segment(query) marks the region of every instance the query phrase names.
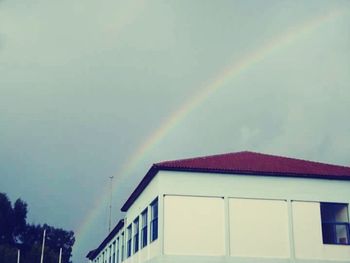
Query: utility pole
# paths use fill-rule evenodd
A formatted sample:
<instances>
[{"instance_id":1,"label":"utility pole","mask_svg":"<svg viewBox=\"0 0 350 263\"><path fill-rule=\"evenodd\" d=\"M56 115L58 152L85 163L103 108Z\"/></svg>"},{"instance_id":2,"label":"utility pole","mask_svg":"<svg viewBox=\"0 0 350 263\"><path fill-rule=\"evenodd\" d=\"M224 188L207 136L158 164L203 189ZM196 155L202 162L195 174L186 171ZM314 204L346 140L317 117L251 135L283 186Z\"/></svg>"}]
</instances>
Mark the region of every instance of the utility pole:
<instances>
[{"instance_id":1,"label":"utility pole","mask_svg":"<svg viewBox=\"0 0 350 263\"><path fill-rule=\"evenodd\" d=\"M112 210L112 200L113 184L113 180L114 176L111 176L109 177L110 181L110 197L109 212L109 229L108 231L110 234L111 230L111 226Z\"/></svg>"},{"instance_id":2,"label":"utility pole","mask_svg":"<svg viewBox=\"0 0 350 263\"><path fill-rule=\"evenodd\" d=\"M43 236L42 246L41 257L40 263L43 263L44 252L45 242L46 233L46 229L44 229Z\"/></svg>"},{"instance_id":3,"label":"utility pole","mask_svg":"<svg viewBox=\"0 0 350 263\"><path fill-rule=\"evenodd\" d=\"M20 249L18 249L17 259L17 263L20 263Z\"/></svg>"}]
</instances>

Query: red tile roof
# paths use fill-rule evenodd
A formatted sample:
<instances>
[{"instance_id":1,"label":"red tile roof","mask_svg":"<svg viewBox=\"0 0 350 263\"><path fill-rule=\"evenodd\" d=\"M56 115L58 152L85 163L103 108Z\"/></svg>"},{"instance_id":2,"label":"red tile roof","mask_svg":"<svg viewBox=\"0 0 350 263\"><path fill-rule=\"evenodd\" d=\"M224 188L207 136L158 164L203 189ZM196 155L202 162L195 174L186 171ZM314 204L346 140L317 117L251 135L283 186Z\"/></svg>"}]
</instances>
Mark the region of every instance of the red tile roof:
<instances>
[{"instance_id":1,"label":"red tile roof","mask_svg":"<svg viewBox=\"0 0 350 263\"><path fill-rule=\"evenodd\" d=\"M167 169L196 170L214 172L246 173L280 175L296 175L324 177L322 176L338 178L350 177L350 167L322 163L291 158L271 155L246 151L241 152L231 153L210 156L162 162L156 164L157 167L161 169Z\"/></svg>"},{"instance_id":2,"label":"red tile roof","mask_svg":"<svg viewBox=\"0 0 350 263\"><path fill-rule=\"evenodd\" d=\"M259 153L246 151L241 152L230 153L201 157L186 159L162 162L154 164L130 196L121 209L123 211L127 211L128 209L138 197L144 189L150 182L159 170L183 171L194 172L206 172L232 174L256 175L267 176L282 176L295 177L314 178L327 179L350 180L350 167L348 167L298 159Z\"/></svg>"}]
</instances>

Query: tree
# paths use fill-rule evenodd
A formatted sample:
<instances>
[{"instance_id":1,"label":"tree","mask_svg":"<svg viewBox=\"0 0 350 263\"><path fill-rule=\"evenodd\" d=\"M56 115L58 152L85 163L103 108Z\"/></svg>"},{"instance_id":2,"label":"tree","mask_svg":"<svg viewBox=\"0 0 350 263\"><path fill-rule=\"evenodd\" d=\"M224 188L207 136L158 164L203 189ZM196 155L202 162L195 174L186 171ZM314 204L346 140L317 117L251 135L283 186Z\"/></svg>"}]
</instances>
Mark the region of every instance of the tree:
<instances>
[{"instance_id":1,"label":"tree","mask_svg":"<svg viewBox=\"0 0 350 263\"><path fill-rule=\"evenodd\" d=\"M0 193L0 244L13 244L12 234L13 232L13 212L12 208L11 203L6 194Z\"/></svg>"},{"instance_id":2,"label":"tree","mask_svg":"<svg viewBox=\"0 0 350 263\"><path fill-rule=\"evenodd\" d=\"M39 225L27 225L26 231L23 235L23 249L26 253L25 257L31 260L34 258L40 258L41 250L39 251L35 248L41 246L44 229L46 229L45 250L44 256L45 260L45 263L56 263L58 256L60 248L62 248L62 262L66 263L70 262L70 259L72 251L72 247L75 241L74 232L70 231L67 231L44 224L43 226Z\"/></svg>"},{"instance_id":3,"label":"tree","mask_svg":"<svg viewBox=\"0 0 350 263\"><path fill-rule=\"evenodd\" d=\"M8 245L3 244L1 245L0 246L0 262L5 262L3 263L12 262L16 262L17 258L17 249L13 247Z\"/></svg>"},{"instance_id":4,"label":"tree","mask_svg":"<svg viewBox=\"0 0 350 263\"><path fill-rule=\"evenodd\" d=\"M46 225L42 227L48 231L46 232L47 236L46 243L48 247L55 251L59 251L61 247L62 249L62 261L64 262L68 262L72 252L72 247L75 241L74 235L74 231L66 231L62 229L56 228Z\"/></svg>"},{"instance_id":5,"label":"tree","mask_svg":"<svg viewBox=\"0 0 350 263\"><path fill-rule=\"evenodd\" d=\"M45 224L41 225L27 224L26 220L27 214L27 204L20 199L17 199L12 208L11 203L6 194L0 192L0 262L15 262L18 248L21 250L21 263L26 263L39 262L41 254L42 241L44 228L46 231L44 258L45 263L58 263L59 250L62 248L62 262L67 263L71 262L72 247L75 241L74 232L68 231Z\"/></svg>"},{"instance_id":6,"label":"tree","mask_svg":"<svg viewBox=\"0 0 350 263\"><path fill-rule=\"evenodd\" d=\"M13 210L13 218L14 222L13 235L14 240L18 242L23 234L26 228L27 207L27 204L20 199L17 199L14 205Z\"/></svg>"}]
</instances>

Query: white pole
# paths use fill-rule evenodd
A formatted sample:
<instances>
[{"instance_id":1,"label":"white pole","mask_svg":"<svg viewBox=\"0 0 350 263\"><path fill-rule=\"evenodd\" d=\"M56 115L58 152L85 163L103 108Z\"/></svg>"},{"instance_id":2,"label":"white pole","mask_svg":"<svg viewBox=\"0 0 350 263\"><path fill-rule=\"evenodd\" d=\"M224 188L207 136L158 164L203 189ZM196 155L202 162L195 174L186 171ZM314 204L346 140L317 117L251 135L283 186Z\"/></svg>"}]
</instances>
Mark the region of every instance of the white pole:
<instances>
[{"instance_id":1,"label":"white pole","mask_svg":"<svg viewBox=\"0 0 350 263\"><path fill-rule=\"evenodd\" d=\"M60 248L59 257L59 263L61 263L62 255L62 248Z\"/></svg>"},{"instance_id":2,"label":"white pole","mask_svg":"<svg viewBox=\"0 0 350 263\"><path fill-rule=\"evenodd\" d=\"M20 249L18 249L17 262L18 263L20 263Z\"/></svg>"},{"instance_id":3,"label":"white pole","mask_svg":"<svg viewBox=\"0 0 350 263\"><path fill-rule=\"evenodd\" d=\"M40 263L44 263L43 262L44 251L45 243L46 229L44 229L43 236L42 247L41 258Z\"/></svg>"}]
</instances>

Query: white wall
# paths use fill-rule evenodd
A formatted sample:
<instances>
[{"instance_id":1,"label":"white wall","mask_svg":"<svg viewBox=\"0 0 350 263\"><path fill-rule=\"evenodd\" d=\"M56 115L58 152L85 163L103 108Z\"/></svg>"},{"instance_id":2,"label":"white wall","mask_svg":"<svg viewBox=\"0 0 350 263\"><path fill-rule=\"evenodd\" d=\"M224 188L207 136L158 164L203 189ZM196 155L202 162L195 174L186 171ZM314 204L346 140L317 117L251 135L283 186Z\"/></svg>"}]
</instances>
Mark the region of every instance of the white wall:
<instances>
[{"instance_id":1,"label":"white wall","mask_svg":"<svg viewBox=\"0 0 350 263\"><path fill-rule=\"evenodd\" d=\"M230 198L229 202L230 234L230 249L231 255L243 257L262 257L285 258L289 258L290 254L289 247L288 220L287 202L279 200L236 199Z\"/></svg>"},{"instance_id":2,"label":"white wall","mask_svg":"<svg viewBox=\"0 0 350 263\"><path fill-rule=\"evenodd\" d=\"M322 241L321 223L319 202L350 203L350 181L324 180L317 179L218 174L160 171L128 211L126 215L126 227L153 201L155 197L159 195L159 237L157 241L149 245L128 259L125 263L157 262L192 262L210 262L214 263L249 262L289 262L289 255L292 262L330 262L350 262L350 246L338 245L325 245ZM202 222L195 221L197 217L206 219ZM166 222L163 222L163 209ZM165 234L163 245L163 229ZM277 248L272 249L272 244ZM188 233L197 234L193 236ZM286 205L284 200L288 200Z\"/></svg>"},{"instance_id":3,"label":"white wall","mask_svg":"<svg viewBox=\"0 0 350 263\"><path fill-rule=\"evenodd\" d=\"M220 196L235 197L239 198L272 199L284 200L287 199L293 200L316 201L316 202L323 201L343 203L350 203L350 181L326 180L301 178L270 176L237 175L225 174L182 172L164 171L160 171L157 176L159 179L159 186L160 190L163 194L174 195Z\"/></svg>"},{"instance_id":4,"label":"white wall","mask_svg":"<svg viewBox=\"0 0 350 263\"><path fill-rule=\"evenodd\" d=\"M160 195L189 196L204 196L221 198L225 197L224 202L230 202L223 207L230 207L229 211L225 211L229 216L230 226L226 228L231 238L225 237L225 242L230 242L224 262L238 262L248 260L255 262L259 259L270 262L287 262L290 258L295 262L304 262L309 259L315 262L323 262L330 260L329 262L342 261L350 262L350 246L342 245L325 245L322 240L320 211L319 202L350 203L350 181L312 179L304 178L219 174L161 171L158 173L159 179ZM297 201L292 200L300 200L308 207L295 206ZM255 237L250 239L245 237L253 233ZM194 260L193 256L188 256L188 262ZM317 204L316 208L307 206L309 204ZM240 210L240 214L233 212ZM239 227L237 222L242 222ZM182 254L177 250L178 255Z\"/></svg>"},{"instance_id":5,"label":"white wall","mask_svg":"<svg viewBox=\"0 0 350 263\"><path fill-rule=\"evenodd\" d=\"M140 263L145 262L160 255L161 253L161 239L162 237L160 232L161 230L162 219L161 214L162 198L159 198L158 203L159 210L158 225L158 239L150 243L150 223L151 217L150 206L151 202L155 200L155 198L159 196L160 190L159 181L159 177L157 174L150 183L132 205L126 213L125 218L125 228L129 226L135 219L135 218L140 216L144 209L148 207L148 245L141 249L141 246L139 246L139 251L128 258L123 262L128 263ZM139 239L141 242L141 218L140 218L139 231Z\"/></svg>"},{"instance_id":6,"label":"white wall","mask_svg":"<svg viewBox=\"0 0 350 263\"><path fill-rule=\"evenodd\" d=\"M314 202L292 201L293 219L293 225L296 257L302 259L336 260L350 262L350 246L342 245L333 245L323 244L322 235L322 230L320 208L320 203Z\"/></svg>"},{"instance_id":7,"label":"white wall","mask_svg":"<svg viewBox=\"0 0 350 263\"><path fill-rule=\"evenodd\" d=\"M219 256L225 254L224 213L224 198L180 196L164 196L164 253L171 255L194 255Z\"/></svg>"}]
</instances>

